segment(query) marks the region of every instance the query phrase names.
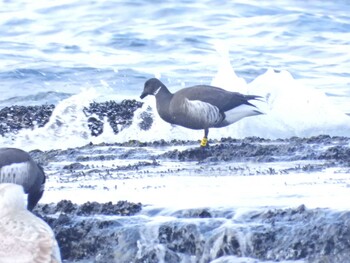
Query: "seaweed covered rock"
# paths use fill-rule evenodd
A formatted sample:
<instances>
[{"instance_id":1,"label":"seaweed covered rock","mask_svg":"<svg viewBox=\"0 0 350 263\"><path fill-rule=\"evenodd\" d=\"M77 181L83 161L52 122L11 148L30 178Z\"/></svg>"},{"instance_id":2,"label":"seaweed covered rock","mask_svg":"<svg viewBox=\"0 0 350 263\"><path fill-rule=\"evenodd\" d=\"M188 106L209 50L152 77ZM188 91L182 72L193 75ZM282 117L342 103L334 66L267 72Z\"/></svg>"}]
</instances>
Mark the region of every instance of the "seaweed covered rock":
<instances>
[{"instance_id":1,"label":"seaweed covered rock","mask_svg":"<svg viewBox=\"0 0 350 263\"><path fill-rule=\"evenodd\" d=\"M121 129L122 129L131 125L134 114L136 110L142 107L143 103L135 100L124 100L119 103L114 101L100 102L101 103L94 102L83 109L84 113L87 118L88 126L93 136L97 136L103 133L103 129L104 121L107 120L116 135ZM44 126L49 120L55 108L55 105L43 105L39 106L16 106L6 107L0 110L0 135L3 136L8 133L15 133L22 129L34 128L35 126L40 127ZM141 114L141 119L140 128L147 129L152 125L153 120L151 112L148 110Z\"/></svg>"},{"instance_id":2,"label":"seaweed covered rock","mask_svg":"<svg viewBox=\"0 0 350 263\"><path fill-rule=\"evenodd\" d=\"M166 262L170 263L187 262L194 259L198 262L211 262L217 259L228 257L238 258L247 257L264 261L306 260L308 262L345 262L350 256L350 212L338 212L325 209L308 209L303 205L295 208L277 209L268 209L255 212L254 211L234 216L235 211L221 212L209 209L185 209L172 214L172 219L162 220L156 223L150 221L146 214L138 215L142 205L123 201L116 204L91 202L80 205L64 200L57 204L39 205L35 212L42 216L53 229L59 244L64 262L77 262L84 260L91 262Z\"/></svg>"},{"instance_id":3,"label":"seaweed covered rock","mask_svg":"<svg viewBox=\"0 0 350 263\"><path fill-rule=\"evenodd\" d=\"M53 105L29 106L18 106L14 105L16 106L7 107L0 109L0 135L2 136L8 133L13 133L17 132L22 129L32 129L36 126L38 127L42 127L48 122L51 115L53 111L55 106Z\"/></svg>"},{"instance_id":4,"label":"seaweed covered rock","mask_svg":"<svg viewBox=\"0 0 350 263\"><path fill-rule=\"evenodd\" d=\"M90 104L88 108L86 107L84 108L84 112L87 117L89 117L88 124L93 136L99 136L103 131L103 120L106 119L109 123L115 134L119 132L121 128L127 127L131 125L135 110L136 110L142 106L142 103L135 100L124 100L119 103L114 101L110 101L99 103L94 102Z\"/></svg>"},{"instance_id":5,"label":"seaweed covered rock","mask_svg":"<svg viewBox=\"0 0 350 263\"><path fill-rule=\"evenodd\" d=\"M131 216L140 212L142 208L141 203L133 203L125 201L120 201L116 204L108 203L89 202L79 205L73 203L67 200L63 200L56 204L37 205L39 206L33 211L40 216L52 227L59 245L63 259L74 261L83 259L90 260L94 262L113 262L115 249L118 245L124 235L122 225L114 218L109 216Z\"/></svg>"},{"instance_id":6,"label":"seaweed covered rock","mask_svg":"<svg viewBox=\"0 0 350 263\"><path fill-rule=\"evenodd\" d=\"M219 141L210 141L211 145L207 148L200 148L198 147L181 150L175 149L159 155L155 158L164 159L169 159L183 161L216 162L229 161L244 161L265 162L284 161L307 160L324 160L330 163L335 163L345 165L349 165L350 155L349 138L339 137L332 137L324 135L307 138L299 138L295 137L288 139L269 140L256 137L249 137L242 139L223 138Z\"/></svg>"},{"instance_id":7,"label":"seaweed covered rock","mask_svg":"<svg viewBox=\"0 0 350 263\"><path fill-rule=\"evenodd\" d=\"M134 215L141 211L142 207L141 203L133 203L125 201L118 201L115 205L111 202L104 203L92 202L87 202L80 205L75 204L68 200L63 200L55 204L47 204L41 205L39 204L35 210L35 212L41 214L52 215L58 213L64 213L64 214L88 216L99 214L104 215L118 215L127 216Z\"/></svg>"}]
</instances>

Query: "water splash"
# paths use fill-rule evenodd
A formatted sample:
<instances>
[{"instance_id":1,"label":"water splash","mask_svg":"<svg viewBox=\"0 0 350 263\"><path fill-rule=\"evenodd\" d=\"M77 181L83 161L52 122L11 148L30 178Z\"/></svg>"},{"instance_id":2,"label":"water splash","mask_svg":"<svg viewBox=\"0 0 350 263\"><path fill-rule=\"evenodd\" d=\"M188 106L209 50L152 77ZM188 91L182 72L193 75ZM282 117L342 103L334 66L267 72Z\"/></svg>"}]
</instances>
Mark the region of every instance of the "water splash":
<instances>
[{"instance_id":1,"label":"water splash","mask_svg":"<svg viewBox=\"0 0 350 263\"><path fill-rule=\"evenodd\" d=\"M63 100L56 106L48 123L43 127L37 127L32 130L21 130L16 134L1 138L2 145L9 147L18 147L27 150L39 149L43 150L58 149L64 149L82 146L90 142L91 138L90 131L88 127L87 117L85 115L83 109L91 103L97 96L97 93L94 89L91 88L87 89L83 89L80 93Z\"/></svg>"},{"instance_id":2,"label":"water splash","mask_svg":"<svg viewBox=\"0 0 350 263\"><path fill-rule=\"evenodd\" d=\"M288 71L275 72L273 69L269 69L249 84L245 84L236 75L228 60L228 54L222 51L218 73L213 79L213 83L232 83L240 92L244 88L248 94L261 95L263 99L254 103L264 114L243 119L227 127L216 129L210 129L209 139L220 139L224 137L243 138L250 136L256 136L264 138L288 138L293 136L306 137L327 134L333 136L347 136L350 132L350 117L339 110L337 106L332 104L327 96L322 92L311 87L306 87L292 76ZM114 134L107 120L104 120L104 133L98 137L92 137L88 125L87 118L82 110L92 101L101 98L93 88L83 90L78 94L61 101L56 107L48 123L43 127L30 130L22 130L16 134L9 135L0 139L1 143L5 146L19 147L27 150L38 149L44 150L55 149L63 149L82 146L91 143L103 143L123 142L131 140L153 141L162 139L168 141L175 139L182 140L201 140L204 131L198 130L193 130L167 123L160 118L156 110L155 97L150 97L145 100L143 107L135 111L131 125L121 130L118 134ZM148 130L141 127L145 113L154 120ZM232 90L233 86L229 85L225 87Z\"/></svg>"},{"instance_id":3,"label":"water splash","mask_svg":"<svg viewBox=\"0 0 350 263\"><path fill-rule=\"evenodd\" d=\"M244 79L237 76L231 64L229 54L229 50L225 42L215 42L214 45L218 54L218 70L211 83L214 86L223 88L227 90L235 92L239 92L245 94L248 92L247 88L247 84Z\"/></svg>"},{"instance_id":4,"label":"water splash","mask_svg":"<svg viewBox=\"0 0 350 263\"><path fill-rule=\"evenodd\" d=\"M221 51L221 64L217 65L219 69L217 74L213 79L212 84L219 86L221 82L225 88L235 91L263 96L263 100L253 103L265 114L263 115L246 118L230 126L218 129L210 129L209 138L214 139L219 139L223 137L227 137L242 138L250 136L255 136L274 139L279 138L288 138L294 136L308 137L323 134L327 134L333 136L347 136L350 132L350 118L331 103L328 97L322 92L311 87L306 87L292 76L288 71L275 72L273 69L269 69L249 84L243 85L242 79L238 78L228 60L227 54ZM201 138L202 132L168 124L160 118L156 110L155 99L151 97L146 100L143 107L136 112L132 125L116 136L116 141L124 141L132 139L137 139L143 141L182 139L197 140ZM154 122L149 130L141 130L139 126L141 120L141 116L144 111L149 111L154 118ZM237 90L233 90L233 87L237 88Z\"/></svg>"},{"instance_id":5,"label":"water splash","mask_svg":"<svg viewBox=\"0 0 350 263\"><path fill-rule=\"evenodd\" d=\"M350 118L331 103L328 97L321 91L311 87L306 87L300 82L292 77L292 75L287 71L276 72L272 69L268 69L265 73L256 78L249 86L250 92L263 96L266 100L267 104L264 108L267 114L258 119L251 119L251 125L255 125L258 129L257 136L275 138L281 137L285 138L293 136L300 136L307 137L321 134L338 135L348 135L350 130Z\"/></svg>"}]
</instances>

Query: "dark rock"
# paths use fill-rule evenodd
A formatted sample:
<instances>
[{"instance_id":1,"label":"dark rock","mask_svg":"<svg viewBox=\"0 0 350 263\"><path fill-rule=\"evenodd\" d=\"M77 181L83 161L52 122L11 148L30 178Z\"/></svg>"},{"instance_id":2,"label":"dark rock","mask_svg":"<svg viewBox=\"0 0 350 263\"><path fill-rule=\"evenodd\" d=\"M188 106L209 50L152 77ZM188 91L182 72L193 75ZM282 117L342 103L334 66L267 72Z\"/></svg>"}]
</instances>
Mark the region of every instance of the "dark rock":
<instances>
[{"instance_id":1,"label":"dark rock","mask_svg":"<svg viewBox=\"0 0 350 263\"><path fill-rule=\"evenodd\" d=\"M336 212L323 209L308 209L303 205L296 208L284 209L270 209L260 212L251 212L234 219L224 219L206 209L197 209L183 210L173 214L173 218L192 218L192 220L174 220L157 225L144 223L141 216L138 224L125 225L116 215L130 216L140 212L141 205L122 201L116 204L108 203L102 204L93 202L77 205L65 200L55 205L40 205L35 209L53 229L61 249L63 259L72 262L80 260L86 260L94 262L159 262L163 260L167 262L180 262L184 259L194 258L201 262L209 262L217 258L232 255L239 257L244 256L258 259L262 261L269 260L277 261L292 260L304 260L308 262L345 262L350 256L350 212Z\"/></svg>"},{"instance_id":2,"label":"dark rock","mask_svg":"<svg viewBox=\"0 0 350 263\"><path fill-rule=\"evenodd\" d=\"M108 215L119 215L128 216L133 215L141 211L142 205L139 203L136 204L125 201L118 201L116 205L111 202L104 203L92 202L87 202L81 205L75 204L68 200L63 200L55 204L50 204L40 205L40 204L36 207L34 211L39 214L52 215L58 213L63 213L73 215L81 215L88 216L97 214Z\"/></svg>"},{"instance_id":3,"label":"dark rock","mask_svg":"<svg viewBox=\"0 0 350 263\"><path fill-rule=\"evenodd\" d=\"M180 218L211 218L213 217L211 213L208 209L188 209L184 210L180 210L172 214L172 215L177 217Z\"/></svg>"},{"instance_id":4,"label":"dark rock","mask_svg":"<svg viewBox=\"0 0 350 263\"><path fill-rule=\"evenodd\" d=\"M240 162L243 161L266 162L305 160L324 160L330 163L334 162L348 166L350 163L350 153L349 140L342 137L337 137L334 139L328 136L320 136L309 139L293 138L290 141L286 140L263 140L259 138L252 137L241 140L226 138L222 138L221 141L214 144L207 148L203 148L197 147L181 151L176 149L157 156L156 159L173 159L181 161L215 162L236 161ZM309 168L314 169L311 167L305 167L306 171ZM326 162L323 166L327 166Z\"/></svg>"},{"instance_id":5,"label":"dark rock","mask_svg":"<svg viewBox=\"0 0 350 263\"><path fill-rule=\"evenodd\" d=\"M131 125L135 110L141 107L143 103L139 102L135 100L123 100L122 102L118 103L114 101L109 101L100 103L92 102L89 106L84 108L84 112L87 117L89 117L88 124L93 136L97 136L103 133L103 120L106 118L113 131L115 134L119 133L120 129L123 129ZM98 119L95 117L97 115Z\"/></svg>"},{"instance_id":6,"label":"dark rock","mask_svg":"<svg viewBox=\"0 0 350 263\"><path fill-rule=\"evenodd\" d=\"M165 244L166 247L172 251L182 253L189 255L197 255L197 253L200 253L200 246L197 246L200 244L199 240L201 236L196 225L192 224L187 224L183 225L179 224L171 225L163 224L159 229L159 244Z\"/></svg>"},{"instance_id":7,"label":"dark rock","mask_svg":"<svg viewBox=\"0 0 350 263\"><path fill-rule=\"evenodd\" d=\"M134 112L144 104L135 100L123 100L122 102L118 103L114 101L110 101L98 103L94 102L89 105L89 107L85 107L83 111L88 118L87 122L93 136L97 136L103 133L104 120L106 119L116 135L121 130L131 125ZM6 107L0 110L0 135L3 136L9 133L15 133L22 129L34 128L35 126L39 127L43 127L49 120L55 107L54 105L43 105L39 106L16 106ZM153 116L149 110L141 114L142 121L140 125L141 128L146 130L150 128L153 122Z\"/></svg>"},{"instance_id":8,"label":"dark rock","mask_svg":"<svg viewBox=\"0 0 350 263\"><path fill-rule=\"evenodd\" d=\"M149 107L145 110L147 111L142 112L140 116L142 120L139 124L140 129L144 130L148 130L152 127L154 116L150 107Z\"/></svg>"},{"instance_id":9,"label":"dark rock","mask_svg":"<svg viewBox=\"0 0 350 263\"><path fill-rule=\"evenodd\" d=\"M94 117L89 117L88 120L88 126L91 131L91 135L96 136L98 136L102 134L103 132L103 128L104 122Z\"/></svg>"},{"instance_id":10,"label":"dark rock","mask_svg":"<svg viewBox=\"0 0 350 263\"><path fill-rule=\"evenodd\" d=\"M36 126L39 127L43 127L49 120L54 108L54 105L30 106L18 106L14 105L14 106L2 108L0 111L0 135L3 136L8 133L15 133L22 129L32 129Z\"/></svg>"},{"instance_id":11,"label":"dark rock","mask_svg":"<svg viewBox=\"0 0 350 263\"><path fill-rule=\"evenodd\" d=\"M86 166L80 163L74 163L67 165L63 166L62 170L63 169L70 170L75 170L84 169L85 167Z\"/></svg>"},{"instance_id":12,"label":"dark rock","mask_svg":"<svg viewBox=\"0 0 350 263\"><path fill-rule=\"evenodd\" d=\"M136 263L156 263L161 262L162 258L161 260L158 256L159 253L154 249L150 251L149 251L144 255L141 257L136 259L135 262ZM171 263L176 263L181 262L181 260L180 256L175 253L175 252L168 250L165 251L164 262Z\"/></svg>"},{"instance_id":13,"label":"dark rock","mask_svg":"<svg viewBox=\"0 0 350 263\"><path fill-rule=\"evenodd\" d=\"M349 146L334 146L329 148L319 155L318 159L332 160L336 160L340 162L346 163L350 162L350 150Z\"/></svg>"},{"instance_id":14,"label":"dark rock","mask_svg":"<svg viewBox=\"0 0 350 263\"><path fill-rule=\"evenodd\" d=\"M216 258L219 258L223 256L230 255L235 255L239 257L242 256L242 252L240 248L240 243L236 236L224 235L222 239L222 243L219 250L216 255Z\"/></svg>"},{"instance_id":15,"label":"dark rock","mask_svg":"<svg viewBox=\"0 0 350 263\"><path fill-rule=\"evenodd\" d=\"M60 247L61 253L63 259L71 260L90 259L95 262L113 262L115 249L118 245L120 238L125 234L118 234L122 225L113 219L95 219L93 215L112 215L131 216L141 211L141 203L137 204L124 201L119 201L116 205L110 202L102 204L95 202L90 202L80 205L78 205L66 200L63 200L57 204L38 205L34 212L40 215L53 229ZM120 229L116 232L113 230Z\"/></svg>"}]
</instances>

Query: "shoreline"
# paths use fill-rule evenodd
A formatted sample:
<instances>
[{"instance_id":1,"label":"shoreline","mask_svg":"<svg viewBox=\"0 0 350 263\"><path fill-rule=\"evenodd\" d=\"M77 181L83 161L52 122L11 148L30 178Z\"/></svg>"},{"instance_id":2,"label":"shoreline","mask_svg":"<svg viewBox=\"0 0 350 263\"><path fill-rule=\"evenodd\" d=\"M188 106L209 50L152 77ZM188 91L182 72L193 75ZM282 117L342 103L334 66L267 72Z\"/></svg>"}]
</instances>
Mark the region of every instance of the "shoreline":
<instances>
[{"instance_id":1,"label":"shoreline","mask_svg":"<svg viewBox=\"0 0 350 263\"><path fill-rule=\"evenodd\" d=\"M252 262L293 260L297 262L343 262L350 257L350 244L348 240L350 225L350 212L347 206L337 206L345 203L350 183L348 177L350 162L350 137L320 135L306 138L295 137L274 140L252 137L242 139L224 138L209 141L210 147L206 149L199 148L199 141L181 140L142 142L134 139L123 143L99 143L61 150L34 150L29 152L33 159L42 165L48 177L43 199L47 204L40 202L34 212L45 220L53 229L59 244L64 262L131 262L136 263L165 261L170 263L187 262L226 262L225 258L232 256L234 260L250 258ZM125 125L133 119L130 110L122 120ZM79 204L74 203L74 199L80 199Z\"/></svg>"}]
</instances>

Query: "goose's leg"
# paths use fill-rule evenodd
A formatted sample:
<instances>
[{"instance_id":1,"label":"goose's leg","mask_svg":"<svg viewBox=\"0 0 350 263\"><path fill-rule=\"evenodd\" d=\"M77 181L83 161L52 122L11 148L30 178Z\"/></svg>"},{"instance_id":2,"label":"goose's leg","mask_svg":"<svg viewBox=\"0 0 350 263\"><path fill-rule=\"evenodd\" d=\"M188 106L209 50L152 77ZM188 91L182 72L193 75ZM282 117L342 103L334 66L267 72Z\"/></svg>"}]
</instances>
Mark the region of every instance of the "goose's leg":
<instances>
[{"instance_id":1,"label":"goose's leg","mask_svg":"<svg viewBox=\"0 0 350 263\"><path fill-rule=\"evenodd\" d=\"M207 128L205 129L204 130L204 136L202 140L201 141L200 146L203 147L207 147L208 145L208 137L209 129Z\"/></svg>"}]
</instances>

